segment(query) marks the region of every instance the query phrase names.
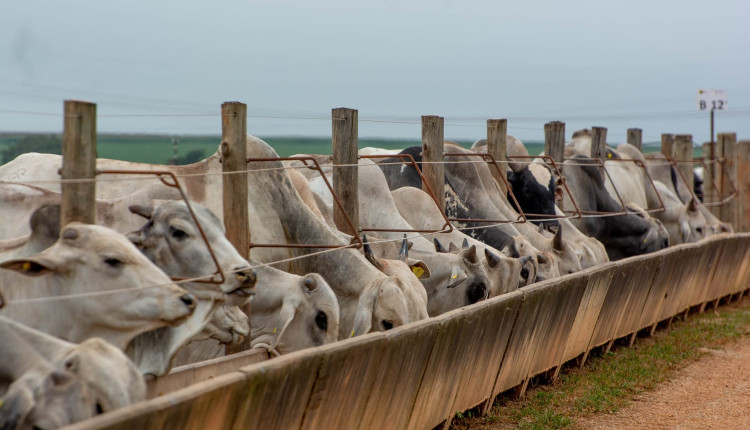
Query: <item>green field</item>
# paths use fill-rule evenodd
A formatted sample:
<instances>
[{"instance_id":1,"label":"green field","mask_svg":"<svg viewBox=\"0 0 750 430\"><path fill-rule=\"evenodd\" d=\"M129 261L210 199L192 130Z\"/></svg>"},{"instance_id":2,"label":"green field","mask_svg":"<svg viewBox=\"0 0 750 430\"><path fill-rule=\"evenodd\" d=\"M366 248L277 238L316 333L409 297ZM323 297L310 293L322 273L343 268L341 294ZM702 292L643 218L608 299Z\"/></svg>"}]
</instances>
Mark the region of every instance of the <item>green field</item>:
<instances>
[{"instance_id":1,"label":"green field","mask_svg":"<svg viewBox=\"0 0 750 430\"><path fill-rule=\"evenodd\" d=\"M156 164L166 164L173 158L175 149L173 139L177 141L177 154L181 164L196 161L209 156L215 152L220 142L220 136L185 136L122 134L99 134L97 138L98 157ZM296 154L331 154L331 138L291 137L266 137L262 138L271 145L282 158ZM2 157L3 150L30 136L59 143L52 148L59 148L61 136L52 134L36 134L0 133L0 164L10 161L13 157ZM419 139L391 139L363 138L359 140L359 148L370 146L391 149L399 149L422 144ZM530 154L537 154L543 151L543 142L525 142ZM45 151L36 148L31 144L27 147L21 148L22 152ZM644 152L658 151L658 146L644 146ZM464 146L470 146L470 141L458 141ZM696 155L700 155L700 149L696 147Z\"/></svg>"}]
</instances>

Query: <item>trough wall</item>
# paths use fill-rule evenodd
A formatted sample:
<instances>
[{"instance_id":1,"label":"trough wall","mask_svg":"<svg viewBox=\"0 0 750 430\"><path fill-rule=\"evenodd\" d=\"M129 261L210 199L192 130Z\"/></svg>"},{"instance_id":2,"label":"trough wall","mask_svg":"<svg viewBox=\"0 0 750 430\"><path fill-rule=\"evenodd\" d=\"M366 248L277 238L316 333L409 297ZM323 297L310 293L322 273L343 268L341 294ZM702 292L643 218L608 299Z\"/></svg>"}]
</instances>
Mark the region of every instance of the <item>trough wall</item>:
<instances>
[{"instance_id":1,"label":"trough wall","mask_svg":"<svg viewBox=\"0 0 750 430\"><path fill-rule=\"evenodd\" d=\"M750 233L715 236L694 244L671 247L655 253L605 264L574 274L540 283L524 289L382 333L375 333L247 365L243 364L256 359L247 355L229 356L217 362L177 370L186 374L185 379L172 375L161 396L70 426L76 429L221 429L244 428L285 429L428 429L450 420L455 413L492 401L497 394L515 388L523 390L531 377L547 372L556 375L561 365L572 359L585 356L595 347L605 345L697 307L746 291L750 277Z\"/></svg>"}]
</instances>

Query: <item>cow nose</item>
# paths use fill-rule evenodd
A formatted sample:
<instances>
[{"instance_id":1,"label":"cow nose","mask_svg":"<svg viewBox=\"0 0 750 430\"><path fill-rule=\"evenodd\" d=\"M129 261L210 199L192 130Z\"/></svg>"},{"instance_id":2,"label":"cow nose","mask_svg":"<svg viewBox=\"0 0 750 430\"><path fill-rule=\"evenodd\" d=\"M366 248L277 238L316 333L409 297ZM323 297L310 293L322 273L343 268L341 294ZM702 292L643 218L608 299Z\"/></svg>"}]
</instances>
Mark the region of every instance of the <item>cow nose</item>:
<instances>
[{"instance_id":1,"label":"cow nose","mask_svg":"<svg viewBox=\"0 0 750 430\"><path fill-rule=\"evenodd\" d=\"M248 268L243 268L239 267L234 269L236 278L242 283L245 288L254 286L257 281L257 274L255 270Z\"/></svg>"},{"instance_id":2,"label":"cow nose","mask_svg":"<svg viewBox=\"0 0 750 430\"><path fill-rule=\"evenodd\" d=\"M180 296L180 300L190 309L194 309L196 305L195 302L195 298L193 295L189 294L185 294L185 295Z\"/></svg>"}]
</instances>

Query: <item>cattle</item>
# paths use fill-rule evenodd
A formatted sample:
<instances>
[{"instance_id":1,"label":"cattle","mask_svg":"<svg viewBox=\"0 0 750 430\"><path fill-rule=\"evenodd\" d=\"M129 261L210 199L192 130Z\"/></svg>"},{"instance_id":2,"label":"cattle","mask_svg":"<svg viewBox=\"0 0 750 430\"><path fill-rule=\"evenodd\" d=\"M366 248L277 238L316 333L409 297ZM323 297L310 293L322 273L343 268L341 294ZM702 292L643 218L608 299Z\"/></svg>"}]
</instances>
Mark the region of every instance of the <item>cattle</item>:
<instances>
[{"instance_id":1,"label":"cattle","mask_svg":"<svg viewBox=\"0 0 750 430\"><path fill-rule=\"evenodd\" d=\"M479 250L480 258L487 272L489 283L489 296L493 297L504 293L514 291L535 281L536 275L536 267L529 257L522 262L517 258L510 258L482 242L476 240L457 230L446 233L423 234L425 238L437 240L447 246L451 243L461 243L465 240ZM421 190L413 187L402 187L391 192L394 201L399 211L412 228L422 230L439 230L444 225L444 220L439 210L429 195Z\"/></svg>"},{"instance_id":2,"label":"cattle","mask_svg":"<svg viewBox=\"0 0 750 430\"><path fill-rule=\"evenodd\" d=\"M422 276L418 278L429 294L430 291L443 291L449 288L456 296L466 292L466 296L478 301L486 297L486 269L480 264L476 264L465 256L452 254L439 254L434 252L432 243L418 235L411 235L411 265L417 265L423 262L429 267L430 276ZM380 236L385 239L398 240L401 233L386 230L408 230L413 229L398 211L382 171L371 160L361 160L358 176L358 192L363 198L359 199L360 227L367 229L377 229ZM328 213L332 212L333 197L321 178L315 178L309 182L309 186L323 203L323 210L321 211L316 202L308 203L313 206L313 211L318 211ZM442 299L440 306L436 300L433 304L428 299L428 312L433 315L429 308L447 310L465 305L463 298L453 306ZM394 246L391 253L377 253L379 258L398 259L400 247ZM471 281L456 288L454 280L460 277ZM303 197L307 193L305 184L297 184L297 189Z\"/></svg>"},{"instance_id":3,"label":"cattle","mask_svg":"<svg viewBox=\"0 0 750 430\"><path fill-rule=\"evenodd\" d=\"M126 237L106 227L71 222L64 227L57 242L43 251L29 256L10 259L0 263L0 268L6 269L2 274L3 292L8 303L3 309L3 315L52 335L73 342L81 342L91 337L100 337L122 349L138 334L171 324L183 323L194 311L197 299L176 285L159 269L136 249Z\"/></svg>"},{"instance_id":4,"label":"cattle","mask_svg":"<svg viewBox=\"0 0 750 430\"><path fill-rule=\"evenodd\" d=\"M446 214L451 218L466 219L515 220L518 216L507 203L501 194L485 163L465 163L466 159L461 157L446 157L445 178ZM454 223L461 231L511 257L531 256L533 263L538 265L537 276L538 281L559 276L559 263L554 255L540 251L511 224L489 224L485 222L463 221ZM412 167L393 165L398 159L387 159L381 165L391 190L407 186L421 188L421 180ZM421 147L411 147L403 150L421 163ZM462 148L451 146L450 152L471 154L471 152ZM491 184L495 188L486 187L485 184Z\"/></svg>"},{"instance_id":5,"label":"cattle","mask_svg":"<svg viewBox=\"0 0 750 430\"><path fill-rule=\"evenodd\" d=\"M506 144L506 154L509 158L507 174L507 179L511 189L508 194L508 201L515 211L519 211L514 200L509 197L511 190L521 208L527 215L528 219L535 224L558 225L557 221L549 218L555 216L555 197L556 181L551 169L544 164L533 162L529 159L523 158L513 159L509 157L529 157L528 153L522 142L513 136L508 134ZM487 139L481 139L472 144L472 150L476 152L487 152Z\"/></svg>"},{"instance_id":6,"label":"cattle","mask_svg":"<svg viewBox=\"0 0 750 430\"><path fill-rule=\"evenodd\" d=\"M588 217L570 220L580 231L599 240L604 246L610 259L615 260L658 250L668 246L668 235L662 226L643 218L642 214L628 213L623 215L600 217ZM581 210L591 212L605 212L614 213L622 211L622 207L610 197L605 188L604 172L588 157L578 154L566 154L566 160L563 168L568 187ZM564 196L563 207L573 207L568 196Z\"/></svg>"},{"instance_id":7,"label":"cattle","mask_svg":"<svg viewBox=\"0 0 750 430\"><path fill-rule=\"evenodd\" d=\"M604 165L612 181L605 182L608 193L615 199L621 197L626 204L634 204L639 207L649 209L657 209L664 205L664 210L653 212L652 216L662 222L669 234L670 244L677 244L697 241L704 237L706 220L697 208L697 200L692 199L690 204L684 204L660 180L650 182L643 168L633 162L615 162L607 160ZM618 146L616 152L621 159L630 160L636 160L645 163L643 155L639 150L630 144L625 143Z\"/></svg>"},{"instance_id":8,"label":"cattle","mask_svg":"<svg viewBox=\"0 0 750 430\"><path fill-rule=\"evenodd\" d=\"M673 165L671 165L664 155L660 153L648 153L644 155L649 175L655 180L661 181L669 190L679 197L683 204L688 204L697 197L681 179L677 170ZM694 205L705 219L707 227L704 233L706 237L725 232L733 232L733 226L729 223L723 222L716 217L705 205L695 202Z\"/></svg>"},{"instance_id":9,"label":"cattle","mask_svg":"<svg viewBox=\"0 0 750 430\"><path fill-rule=\"evenodd\" d=\"M98 338L91 338L80 344L69 343L0 316L0 342L4 347L0 352L0 382L13 382L8 386L0 385L0 427L5 428L19 426L23 428L54 428L129 405L145 398L145 384L135 365L116 347Z\"/></svg>"}]
</instances>

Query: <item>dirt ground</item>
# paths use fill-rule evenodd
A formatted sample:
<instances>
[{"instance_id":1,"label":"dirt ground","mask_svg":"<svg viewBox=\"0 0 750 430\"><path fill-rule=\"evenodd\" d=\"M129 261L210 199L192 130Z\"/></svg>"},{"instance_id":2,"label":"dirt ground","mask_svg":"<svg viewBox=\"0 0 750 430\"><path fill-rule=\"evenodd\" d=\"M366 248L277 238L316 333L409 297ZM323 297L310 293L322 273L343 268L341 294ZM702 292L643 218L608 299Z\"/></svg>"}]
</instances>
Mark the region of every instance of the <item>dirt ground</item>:
<instances>
[{"instance_id":1,"label":"dirt ground","mask_svg":"<svg viewBox=\"0 0 750 430\"><path fill-rule=\"evenodd\" d=\"M750 336L746 335L737 342L728 345L722 350L704 350L710 353L678 372L674 379L649 392L642 394L635 398L632 404L611 415L599 415L586 419L576 419L577 427L584 429L750 429Z\"/></svg>"}]
</instances>

